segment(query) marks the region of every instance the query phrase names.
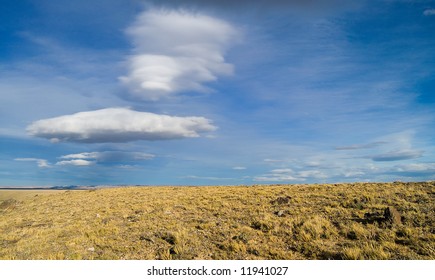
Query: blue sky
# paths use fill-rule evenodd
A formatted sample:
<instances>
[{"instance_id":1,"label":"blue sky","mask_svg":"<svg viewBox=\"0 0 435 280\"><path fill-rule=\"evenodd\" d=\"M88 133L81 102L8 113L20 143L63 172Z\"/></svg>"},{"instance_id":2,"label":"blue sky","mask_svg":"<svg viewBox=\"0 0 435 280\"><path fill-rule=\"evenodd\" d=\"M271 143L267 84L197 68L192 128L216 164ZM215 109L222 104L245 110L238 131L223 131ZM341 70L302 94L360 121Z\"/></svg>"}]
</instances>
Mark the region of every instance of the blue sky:
<instances>
[{"instance_id":1,"label":"blue sky","mask_svg":"<svg viewBox=\"0 0 435 280\"><path fill-rule=\"evenodd\" d=\"M376 0L372 1L318 0L199 1L194 0L166 1L113 0L73 1L26 0L4 2L0 15L0 186L96 185L105 184L184 185L219 185L309 183L371 181L435 181L435 1Z\"/></svg>"}]
</instances>

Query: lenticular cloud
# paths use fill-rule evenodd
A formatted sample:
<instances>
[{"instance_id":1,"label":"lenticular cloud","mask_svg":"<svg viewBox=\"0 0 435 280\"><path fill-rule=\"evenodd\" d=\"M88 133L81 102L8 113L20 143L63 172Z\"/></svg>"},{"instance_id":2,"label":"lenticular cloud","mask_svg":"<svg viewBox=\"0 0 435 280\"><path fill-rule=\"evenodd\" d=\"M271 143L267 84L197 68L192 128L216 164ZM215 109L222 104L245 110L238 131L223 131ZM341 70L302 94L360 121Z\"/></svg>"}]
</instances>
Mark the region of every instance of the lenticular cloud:
<instances>
[{"instance_id":1,"label":"lenticular cloud","mask_svg":"<svg viewBox=\"0 0 435 280\"><path fill-rule=\"evenodd\" d=\"M40 120L33 123L27 127L27 132L33 136L49 139L53 142L66 141L72 142L95 143L118 142L126 142L140 140L163 140L199 137L200 133L213 131L217 128L211 124L210 120L203 117L181 117L162 115L146 112L140 112L125 108L108 108L94 111L80 112L75 114Z\"/></svg>"},{"instance_id":2,"label":"lenticular cloud","mask_svg":"<svg viewBox=\"0 0 435 280\"><path fill-rule=\"evenodd\" d=\"M171 11L151 10L143 13L139 16L134 24L127 29L127 33L132 39L134 46L134 53L128 58L128 75L119 78L130 89L133 95L138 98L155 101L185 91L194 91L203 92L208 90L202 83L218 80L218 76L232 74L233 66L225 62L224 55L229 46L233 43L237 35L237 31L227 22L207 16L178 11Z\"/></svg>"}]
</instances>

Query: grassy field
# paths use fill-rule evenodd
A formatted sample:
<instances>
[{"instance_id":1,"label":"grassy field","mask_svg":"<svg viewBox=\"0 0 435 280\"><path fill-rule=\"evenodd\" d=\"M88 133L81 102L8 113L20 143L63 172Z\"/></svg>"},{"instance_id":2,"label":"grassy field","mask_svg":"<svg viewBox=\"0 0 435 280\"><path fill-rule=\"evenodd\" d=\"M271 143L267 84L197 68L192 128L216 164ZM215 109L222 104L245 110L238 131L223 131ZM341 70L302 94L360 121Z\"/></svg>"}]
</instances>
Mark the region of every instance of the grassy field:
<instances>
[{"instance_id":1,"label":"grassy field","mask_svg":"<svg viewBox=\"0 0 435 280\"><path fill-rule=\"evenodd\" d=\"M15 190L17 189L11 190L6 190L2 189L4 190L0 190L0 203L1 203L6 200L10 200L11 199L20 201L39 196L40 195L47 195L65 192L66 191L60 190L39 190L41 189L33 190Z\"/></svg>"},{"instance_id":2,"label":"grassy field","mask_svg":"<svg viewBox=\"0 0 435 280\"><path fill-rule=\"evenodd\" d=\"M105 189L85 191L0 191L0 259L431 259L435 259L435 182L411 183L365 183L343 184L221 187L136 187Z\"/></svg>"}]
</instances>

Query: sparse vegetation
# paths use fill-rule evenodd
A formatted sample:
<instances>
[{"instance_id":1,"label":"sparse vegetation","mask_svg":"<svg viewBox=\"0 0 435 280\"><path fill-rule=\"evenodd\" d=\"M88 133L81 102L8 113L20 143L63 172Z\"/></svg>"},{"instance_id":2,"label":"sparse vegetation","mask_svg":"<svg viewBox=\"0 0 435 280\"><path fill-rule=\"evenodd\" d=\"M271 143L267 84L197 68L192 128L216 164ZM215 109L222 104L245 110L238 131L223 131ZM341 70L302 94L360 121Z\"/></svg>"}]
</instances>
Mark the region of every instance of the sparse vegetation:
<instances>
[{"instance_id":1,"label":"sparse vegetation","mask_svg":"<svg viewBox=\"0 0 435 280\"><path fill-rule=\"evenodd\" d=\"M0 191L0 259L435 259L435 182L409 183L371 183L303 185L217 187L136 187L105 189L93 191L41 191L37 192L21 191Z\"/></svg>"}]
</instances>

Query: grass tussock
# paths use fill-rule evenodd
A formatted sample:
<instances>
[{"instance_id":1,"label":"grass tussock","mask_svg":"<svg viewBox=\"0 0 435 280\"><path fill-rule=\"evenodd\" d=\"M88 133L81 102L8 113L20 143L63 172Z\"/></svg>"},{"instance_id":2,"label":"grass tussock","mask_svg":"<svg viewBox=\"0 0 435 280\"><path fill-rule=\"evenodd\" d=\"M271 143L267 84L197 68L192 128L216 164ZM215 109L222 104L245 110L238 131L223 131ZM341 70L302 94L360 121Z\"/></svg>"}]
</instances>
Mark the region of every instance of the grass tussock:
<instances>
[{"instance_id":1,"label":"grass tussock","mask_svg":"<svg viewBox=\"0 0 435 280\"><path fill-rule=\"evenodd\" d=\"M106 189L99 189L95 191L14 191L0 191L0 259L162 259L166 260L189 259L348 259L352 260L371 259L435 259L435 217L434 208L435 182L409 183L378 183L263 186L216 187L137 187Z\"/></svg>"}]
</instances>

